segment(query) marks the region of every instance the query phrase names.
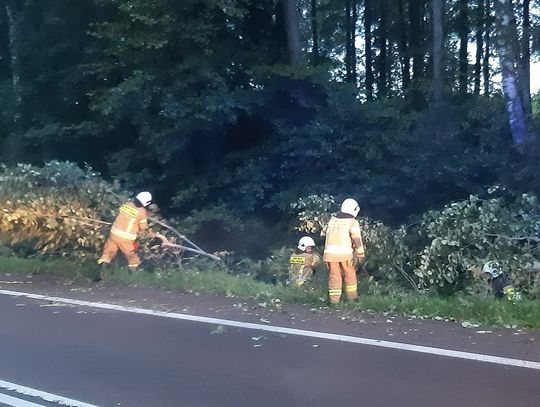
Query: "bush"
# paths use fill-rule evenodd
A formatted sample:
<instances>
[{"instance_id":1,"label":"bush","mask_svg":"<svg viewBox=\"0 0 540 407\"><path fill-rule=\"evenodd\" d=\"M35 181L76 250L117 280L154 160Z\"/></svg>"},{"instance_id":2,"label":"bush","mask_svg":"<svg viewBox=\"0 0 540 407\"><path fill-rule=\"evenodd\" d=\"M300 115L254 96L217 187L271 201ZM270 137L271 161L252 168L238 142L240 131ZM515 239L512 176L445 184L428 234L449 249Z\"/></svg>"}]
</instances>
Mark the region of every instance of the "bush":
<instances>
[{"instance_id":1,"label":"bush","mask_svg":"<svg viewBox=\"0 0 540 407\"><path fill-rule=\"evenodd\" d=\"M489 287L480 269L488 261L498 261L517 289L530 298L540 298L540 256L538 243L540 234L540 208L536 195L524 194L517 197L503 195L499 188L492 188L488 199L472 196L466 200L450 204L440 210L427 212L419 222L409 227L402 226L394 230L380 222L365 218L359 218L366 248L365 270L379 280L400 283L420 289L433 290L450 294L459 291L487 294ZM317 234L324 233L324 229L332 213L330 208L337 207L331 196L310 196L300 200L292 207L298 211L296 230Z\"/></svg>"},{"instance_id":2,"label":"bush","mask_svg":"<svg viewBox=\"0 0 540 407\"><path fill-rule=\"evenodd\" d=\"M522 291L532 296L539 282L540 272L538 265L539 255L538 245L540 232L540 208L536 196L529 194L524 194L516 198L508 197L492 197L488 199L481 199L477 196L472 196L467 200L450 204L441 210L427 213L414 231L425 241L425 246L416 256L415 273L422 287L436 287L453 291L457 289L475 290L479 268L487 261L498 261L506 274L510 276L515 286Z\"/></svg>"},{"instance_id":3,"label":"bush","mask_svg":"<svg viewBox=\"0 0 540 407\"><path fill-rule=\"evenodd\" d=\"M0 219L0 243L12 246L18 255L52 255L82 259L98 256L110 229L110 224L115 218L119 205L125 201L130 194L120 190L116 185L106 182L90 168L81 169L75 163L52 161L41 167L36 167L26 164L19 164L11 169L5 166L0 167L0 203L3 213ZM150 242L145 240L140 249L150 256ZM154 258L164 257L159 252L154 250Z\"/></svg>"}]
</instances>

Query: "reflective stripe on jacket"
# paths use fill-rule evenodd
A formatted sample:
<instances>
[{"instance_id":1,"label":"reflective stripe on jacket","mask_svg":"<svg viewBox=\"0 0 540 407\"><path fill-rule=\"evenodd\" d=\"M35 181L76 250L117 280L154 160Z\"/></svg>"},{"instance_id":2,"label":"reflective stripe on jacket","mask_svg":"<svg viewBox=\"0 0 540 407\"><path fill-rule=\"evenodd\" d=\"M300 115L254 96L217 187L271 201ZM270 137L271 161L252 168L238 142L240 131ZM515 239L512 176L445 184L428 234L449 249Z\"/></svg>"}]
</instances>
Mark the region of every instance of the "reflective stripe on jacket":
<instances>
[{"instance_id":1,"label":"reflective stripe on jacket","mask_svg":"<svg viewBox=\"0 0 540 407\"><path fill-rule=\"evenodd\" d=\"M137 233L141 230L147 229L147 211L143 208L137 208L133 203L129 202L121 206L117 217L111 229L111 234L126 240L135 240L137 237Z\"/></svg>"},{"instance_id":2,"label":"reflective stripe on jacket","mask_svg":"<svg viewBox=\"0 0 540 407\"><path fill-rule=\"evenodd\" d=\"M364 251L361 235L359 222L354 217L332 217L328 224L326 232L326 240L323 258L327 262L339 262L353 259L353 251L355 250L359 255L363 255Z\"/></svg>"}]
</instances>

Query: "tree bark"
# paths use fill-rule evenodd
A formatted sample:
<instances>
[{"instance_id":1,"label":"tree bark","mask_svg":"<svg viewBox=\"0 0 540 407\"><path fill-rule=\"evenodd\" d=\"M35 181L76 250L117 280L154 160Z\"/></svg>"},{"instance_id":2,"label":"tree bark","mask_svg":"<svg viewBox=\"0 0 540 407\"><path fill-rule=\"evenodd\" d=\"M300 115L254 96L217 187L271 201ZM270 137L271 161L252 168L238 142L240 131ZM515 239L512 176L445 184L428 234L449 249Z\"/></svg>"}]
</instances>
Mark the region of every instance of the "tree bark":
<instances>
[{"instance_id":1,"label":"tree bark","mask_svg":"<svg viewBox=\"0 0 540 407\"><path fill-rule=\"evenodd\" d=\"M353 82L356 86L357 82L357 56L356 37L357 33L358 11L358 7L357 0L353 0L351 5L352 9L351 44L351 50L352 58L351 70Z\"/></svg>"},{"instance_id":2,"label":"tree bark","mask_svg":"<svg viewBox=\"0 0 540 407\"><path fill-rule=\"evenodd\" d=\"M410 57L408 48L407 35L407 27L405 13L405 7L404 0L399 0L398 6L400 38L399 44L401 57L401 69L402 85L404 90L408 89L410 82Z\"/></svg>"},{"instance_id":3,"label":"tree bark","mask_svg":"<svg viewBox=\"0 0 540 407\"><path fill-rule=\"evenodd\" d=\"M531 52L530 43L531 39L530 24L530 0L523 0L523 35L521 43L521 52L520 75L519 81L524 112L529 119L532 115L531 91L530 88L530 64Z\"/></svg>"},{"instance_id":4,"label":"tree bark","mask_svg":"<svg viewBox=\"0 0 540 407\"><path fill-rule=\"evenodd\" d=\"M351 0L345 0L345 25L346 37L345 41L346 49L345 59L346 71L346 81L351 83L352 79L352 61L351 38Z\"/></svg>"},{"instance_id":5,"label":"tree bark","mask_svg":"<svg viewBox=\"0 0 540 407\"><path fill-rule=\"evenodd\" d=\"M511 0L495 0L494 3L497 34L497 47L502 73L502 86L505 97L507 112L514 146L523 146L529 139L525 116L519 91L519 87L517 79L515 63L516 53L515 51L518 41L515 18Z\"/></svg>"},{"instance_id":6,"label":"tree bark","mask_svg":"<svg viewBox=\"0 0 540 407\"><path fill-rule=\"evenodd\" d=\"M463 95L467 93L468 77L468 36L469 32L468 17L468 9L467 0L459 0L459 9L458 28L460 44L459 49L459 93Z\"/></svg>"},{"instance_id":7,"label":"tree bark","mask_svg":"<svg viewBox=\"0 0 540 407\"><path fill-rule=\"evenodd\" d=\"M284 19L287 38L287 46L290 65L297 65L301 63L302 57L302 53L300 41L300 34L297 10L296 0L282 0Z\"/></svg>"},{"instance_id":8,"label":"tree bark","mask_svg":"<svg viewBox=\"0 0 540 407\"><path fill-rule=\"evenodd\" d=\"M432 0L432 12L433 34L433 95L435 104L440 104L443 94L443 18L443 0Z\"/></svg>"},{"instance_id":9,"label":"tree bark","mask_svg":"<svg viewBox=\"0 0 540 407\"><path fill-rule=\"evenodd\" d=\"M372 7L371 0L364 0L364 24L365 46L365 66L366 72L365 74L366 98L369 102L373 100L373 86L374 82L373 69L372 34L371 30L372 22Z\"/></svg>"},{"instance_id":10,"label":"tree bark","mask_svg":"<svg viewBox=\"0 0 540 407\"><path fill-rule=\"evenodd\" d=\"M19 15L20 11L17 11L11 4L7 3L5 9L8 27L8 45L10 56L10 72L12 89L15 101L15 108L14 121L17 122L21 119L21 111L23 100L23 92L21 84L21 80L19 54L18 46L19 42L19 27L21 18Z\"/></svg>"},{"instance_id":11,"label":"tree bark","mask_svg":"<svg viewBox=\"0 0 540 407\"><path fill-rule=\"evenodd\" d=\"M484 17L484 0L479 0L477 7L476 41L476 55L475 62L474 85L474 94L479 95L481 86L482 66L483 47L484 47L483 41L484 35L485 26Z\"/></svg>"},{"instance_id":12,"label":"tree bark","mask_svg":"<svg viewBox=\"0 0 540 407\"><path fill-rule=\"evenodd\" d=\"M318 23L317 0L311 0L311 17L312 39L312 64L316 67L319 63L319 44Z\"/></svg>"},{"instance_id":13,"label":"tree bark","mask_svg":"<svg viewBox=\"0 0 540 407\"><path fill-rule=\"evenodd\" d=\"M423 76L424 64L424 53L422 49L422 24L421 11L423 8L423 0L409 0L409 9L410 31L410 46L412 57L412 72L413 79L417 79Z\"/></svg>"},{"instance_id":14,"label":"tree bark","mask_svg":"<svg viewBox=\"0 0 540 407\"><path fill-rule=\"evenodd\" d=\"M491 25L492 20L491 15L491 11L490 0L485 0L484 15L485 26L484 39L484 45L483 70L484 95L488 96L490 93L490 62L491 52L490 45L491 37L490 39Z\"/></svg>"},{"instance_id":15,"label":"tree bark","mask_svg":"<svg viewBox=\"0 0 540 407\"><path fill-rule=\"evenodd\" d=\"M387 5L385 0L379 0L380 14L378 36L378 41L379 54L377 58L378 81L377 85L378 89L378 95L384 97L388 95L388 75L387 52L387 38L388 34L387 23Z\"/></svg>"}]
</instances>

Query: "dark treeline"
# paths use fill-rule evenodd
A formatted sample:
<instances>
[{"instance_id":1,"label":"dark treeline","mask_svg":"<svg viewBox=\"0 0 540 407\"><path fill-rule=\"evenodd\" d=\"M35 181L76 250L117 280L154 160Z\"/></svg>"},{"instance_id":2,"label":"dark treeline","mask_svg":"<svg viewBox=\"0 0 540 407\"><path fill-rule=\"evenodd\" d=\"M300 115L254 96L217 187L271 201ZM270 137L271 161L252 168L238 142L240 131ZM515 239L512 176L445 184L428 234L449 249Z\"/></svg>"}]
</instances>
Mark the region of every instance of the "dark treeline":
<instances>
[{"instance_id":1,"label":"dark treeline","mask_svg":"<svg viewBox=\"0 0 540 407\"><path fill-rule=\"evenodd\" d=\"M489 185L502 184L516 191L538 191L534 106L530 90L530 63L538 51L537 1L523 0L181 0L2 0L0 11L0 133L2 162L40 162L57 159L86 163L129 188L154 190L165 213L205 225L216 239L245 231L250 237L256 228L265 242L264 232L289 220L291 203L305 195L328 193L337 197L352 196L360 200L365 214L390 222L403 222L427 210L483 190Z\"/></svg>"}]
</instances>

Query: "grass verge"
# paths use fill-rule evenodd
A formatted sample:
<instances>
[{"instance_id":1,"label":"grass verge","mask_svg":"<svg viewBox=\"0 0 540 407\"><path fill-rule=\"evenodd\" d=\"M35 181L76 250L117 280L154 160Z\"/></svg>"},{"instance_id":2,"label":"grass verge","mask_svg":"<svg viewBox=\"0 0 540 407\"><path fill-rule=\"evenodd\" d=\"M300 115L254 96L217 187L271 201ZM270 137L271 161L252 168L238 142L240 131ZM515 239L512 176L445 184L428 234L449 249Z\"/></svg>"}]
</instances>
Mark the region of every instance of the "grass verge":
<instances>
[{"instance_id":1,"label":"grass verge","mask_svg":"<svg viewBox=\"0 0 540 407\"><path fill-rule=\"evenodd\" d=\"M389 312L400 315L439 319L450 319L462 322L494 326L521 327L540 329L540 300L523 300L514 305L507 301L481 297L463 296L443 297L426 294L421 294L395 289L377 293L376 290L369 289L367 281L362 286L362 294L358 303L343 304L343 308L349 310L371 310L377 312ZM201 269L157 270L151 273L143 271L131 274L124 268L112 268L107 272L106 280L122 284L172 289L190 293L214 294L243 299L254 299L272 304L283 303L298 303L319 306L325 305L325 291L321 289L301 289L267 284L256 280L250 276L239 276L220 271L210 271ZM14 257L0 257L0 272L7 273L47 275L57 279L75 280L92 279L100 272L95 264L83 264L65 260L54 260L22 259Z\"/></svg>"}]
</instances>

